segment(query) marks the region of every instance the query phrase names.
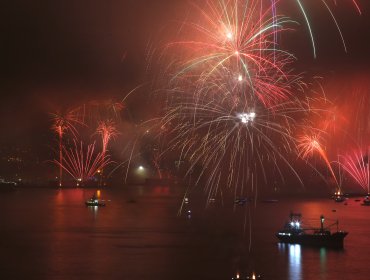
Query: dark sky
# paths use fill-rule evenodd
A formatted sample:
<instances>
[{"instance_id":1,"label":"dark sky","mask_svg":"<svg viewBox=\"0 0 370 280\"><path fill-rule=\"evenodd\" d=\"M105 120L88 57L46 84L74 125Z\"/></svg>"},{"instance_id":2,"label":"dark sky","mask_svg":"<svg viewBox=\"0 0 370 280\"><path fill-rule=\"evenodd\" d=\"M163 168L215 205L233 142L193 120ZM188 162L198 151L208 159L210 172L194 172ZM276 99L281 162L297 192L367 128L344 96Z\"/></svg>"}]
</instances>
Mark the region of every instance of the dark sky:
<instances>
[{"instance_id":1,"label":"dark sky","mask_svg":"<svg viewBox=\"0 0 370 280\"><path fill-rule=\"evenodd\" d=\"M186 0L89 0L39 1L13 0L2 2L0 21L1 25L0 53L1 73L0 81L1 99L0 124L3 130L8 130L9 138L27 135L35 128L33 122L53 104L76 103L83 99L122 95L130 89L145 82L144 71L146 64L145 56L148 43L158 44L166 39L166 26L184 17L191 7ZM286 8L289 14L297 17L302 24L292 35L286 44L299 58L296 68L317 74L336 73L341 80L348 75L369 74L370 64L370 0L360 0L363 12L362 16L357 15L349 0L341 0L335 12L348 45L348 54L344 52L332 20L320 1L306 1L316 39L318 55L317 60L313 59L308 35L302 16L293 0L282 0L290 4ZM199 3L203 1L193 1Z\"/></svg>"}]
</instances>

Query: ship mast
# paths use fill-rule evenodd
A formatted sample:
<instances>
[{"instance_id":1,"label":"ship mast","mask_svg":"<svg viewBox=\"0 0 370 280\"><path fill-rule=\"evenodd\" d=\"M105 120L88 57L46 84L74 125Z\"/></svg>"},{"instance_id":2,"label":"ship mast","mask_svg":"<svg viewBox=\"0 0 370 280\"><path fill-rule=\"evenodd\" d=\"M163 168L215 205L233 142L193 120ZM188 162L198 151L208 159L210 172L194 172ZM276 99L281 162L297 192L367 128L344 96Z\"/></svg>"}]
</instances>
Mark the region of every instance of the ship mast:
<instances>
[{"instance_id":1,"label":"ship mast","mask_svg":"<svg viewBox=\"0 0 370 280\"><path fill-rule=\"evenodd\" d=\"M320 231L323 232L324 232L324 216L322 215L321 214L320 219L321 226Z\"/></svg>"}]
</instances>

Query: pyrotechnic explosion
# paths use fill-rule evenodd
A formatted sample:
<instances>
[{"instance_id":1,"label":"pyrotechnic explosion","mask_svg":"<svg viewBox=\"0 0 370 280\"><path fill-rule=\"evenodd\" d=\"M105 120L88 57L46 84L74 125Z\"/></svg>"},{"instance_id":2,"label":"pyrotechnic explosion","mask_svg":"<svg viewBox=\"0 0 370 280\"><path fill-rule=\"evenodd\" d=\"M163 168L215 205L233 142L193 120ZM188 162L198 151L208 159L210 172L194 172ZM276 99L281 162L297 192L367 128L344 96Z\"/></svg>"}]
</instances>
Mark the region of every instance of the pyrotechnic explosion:
<instances>
[{"instance_id":1,"label":"pyrotechnic explosion","mask_svg":"<svg viewBox=\"0 0 370 280\"><path fill-rule=\"evenodd\" d=\"M119 133L116 128L115 123L111 120L108 120L104 121L100 121L97 129L96 133L101 136L102 144L102 158L103 162L104 162L106 155L108 145L110 141L111 140L118 136ZM101 167L100 170L101 180L100 185L102 182L103 175L104 169L104 167Z\"/></svg>"},{"instance_id":2,"label":"pyrotechnic explosion","mask_svg":"<svg viewBox=\"0 0 370 280\"><path fill-rule=\"evenodd\" d=\"M204 24L196 23L188 23L195 36L187 41L172 42L168 47L177 47L189 49L190 53L186 59L177 63L178 70L171 79L174 84L180 82L197 82L199 87L209 87L209 83L219 87L230 86L236 91L240 98L246 98L259 99L265 106L269 107L286 100L291 96L292 90L299 82L299 78L291 73L290 65L294 60L294 56L279 48L276 38L279 34L290 29L287 25L294 23L290 19L280 16L272 16L272 6L262 10L259 0L247 1L238 1L234 0L229 2L219 1L207 1L206 8L198 8L203 17Z\"/></svg>"},{"instance_id":3,"label":"pyrotechnic explosion","mask_svg":"<svg viewBox=\"0 0 370 280\"><path fill-rule=\"evenodd\" d=\"M66 131L70 131L75 138L77 136L78 132L76 125L84 125L81 116L81 111L80 113L81 108L75 108L62 113L59 111L55 113L50 113L53 122L52 129L54 131L58 134L59 140L59 162L63 162L63 136ZM61 188L62 184L63 169L60 165L59 174L59 185Z\"/></svg>"},{"instance_id":4,"label":"pyrotechnic explosion","mask_svg":"<svg viewBox=\"0 0 370 280\"><path fill-rule=\"evenodd\" d=\"M95 143L87 145L85 148L81 140L79 146L74 140L74 148L69 148L63 147L63 149L65 156L62 161L54 160L53 162L59 166L75 179L77 186L84 186L88 181L92 179L95 174L100 170L106 166L111 163L109 157L103 157L103 153L95 153Z\"/></svg>"},{"instance_id":5,"label":"pyrotechnic explosion","mask_svg":"<svg viewBox=\"0 0 370 280\"><path fill-rule=\"evenodd\" d=\"M100 121L97 128L96 133L101 136L102 142L102 151L103 157L105 156L110 139L111 140L118 136L119 133L116 128L115 123L111 120L108 120L104 121Z\"/></svg>"},{"instance_id":6,"label":"pyrotechnic explosion","mask_svg":"<svg viewBox=\"0 0 370 280\"><path fill-rule=\"evenodd\" d=\"M339 185L336 177L332 167L325 151L321 143L321 138L319 134L314 134L312 135L303 135L298 138L298 143L297 147L299 152L299 157L300 155L303 159L307 159L310 155L311 156L316 152L320 153L319 154L326 164L337 185L339 189Z\"/></svg>"},{"instance_id":7,"label":"pyrotechnic explosion","mask_svg":"<svg viewBox=\"0 0 370 280\"><path fill-rule=\"evenodd\" d=\"M319 115L328 110L311 108L309 95L303 93L305 86L301 78L292 71L294 56L281 48L278 39L280 35L290 30L296 22L278 14L280 0L267 2L255 0L249 1L219 1L207 1L204 7L196 7L202 17L193 22L185 22L184 28L190 27L191 38L173 42L167 45L167 49L182 52L170 64L169 69L175 69L170 80L171 89L168 97L166 111L160 126L169 127L170 150L181 150L180 158L189 161L189 173L198 166L202 167L198 179L204 178L210 195L216 193L219 186L223 185L234 189L235 194L248 192L254 189L261 176L265 182L268 178L264 169L273 166L283 178L283 171L278 163L282 161L295 173L294 169L288 159L289 155L298 150L299 155L305 159L314 152L318 152L328 167L335 181L337 180L327 155L319 140L304 136L296 140L297 131L307 130L313 126L304 120L311 114ZM302 12L312 35L312 32L303 1L295 0ZM340 32L339 27L329 4L322 0L321 2L330 13ZM352 2L357 7L358 2ZM314 41L312 37L313 46L315 51Z\"/></svg>"},{"instance_id":8,"label":"pyrotechnic explosion","mask_svg":"<svg viewBox=\"0 0 370 280\"><path fill-rule=\"evenodd\" d=\"M254 191L250 186L255 186L261 176L265 182L271 179L268 174L272 169L276 169L284 181L281 162L297 175L287 157L295 152L294 130L300 125L299 121L308 111L302 103L292 101L276 105L269 110L259 103L249 107L234 102L233 95L221 95L205 96L200 94L203 98L199 98L194 102L182 102L175 105L168 110L167 114L163 119L163 123L172 127L170 147L181 150L181 158L190 161L190 170L196 169L196 166L203 166L197 181L204 177L206 181L205 185L210 195L214 195L220 186L225 186L234 190L236 195L247 195Z\"/></svg>"},{"instance_id":9,"label":"pyrotechnic explosion","mask_svg":"<svg viewBox=\"0 0 370 280\"><path fill-rule=\"evenodd\" d=\"M265 170L274 168L284 181L283 170L279 163L283 162L299 178L287 157L296 151L294 135L295 129L303 124L298 123L310 113L308 97L300 99L302 84L299 76L292 74L289 66L294 56L278 48L275 35L289 29L283 25L293 22L283 17L271 17L271 6L261 11L260 1L208 1L206 7L210 10L201 9L201 13L205 18L206 25L188 24L201 34L193 36L201 41L192 40L172 43L171 46L187 47L191 49L191 56L179 64L180 70L171 78L171 85L176 85L170 97L166 113L162 120L161 126L170 127L169 138L171 138L169 149L181 151L180 158L189 161L189 173L201 165L196 184L203 178L209 196L214 196L219 190L220 185L234 190L235 196L256 194L256 187L259 181L267 181L269 176Z\"/></svg>"},{"instance_id":10,"label":"pyrotechnic explosion","mask_svg":"<svg viewBox=\"0 0 370 280\"><path fill-rule=\"evenodd\" d=\"M360 149L344 156L340 156L340 163L343 167L343 169L370 195L370 166L369 162L370 150L370 146L364 151Z\"/></svg>"}]
</instances>

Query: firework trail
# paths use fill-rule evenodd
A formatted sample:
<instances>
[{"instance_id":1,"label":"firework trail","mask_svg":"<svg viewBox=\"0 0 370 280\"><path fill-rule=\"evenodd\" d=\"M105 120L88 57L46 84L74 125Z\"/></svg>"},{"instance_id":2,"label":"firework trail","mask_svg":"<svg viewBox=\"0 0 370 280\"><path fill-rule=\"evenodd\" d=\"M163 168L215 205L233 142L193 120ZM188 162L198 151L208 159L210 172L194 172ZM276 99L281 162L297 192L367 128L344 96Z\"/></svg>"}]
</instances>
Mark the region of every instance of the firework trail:
<instances>
[{"instance_id":1,"label":"firework trail","mask_svg":"<svg viewBox=\"0 0 370 280\"><path fill-rule=\"evenodd\" d=\"M351 105L352 109L351 116L351 121L350 125L354 135L355 141L356 142L362 145L367 144L368 139L370 139L370 109L369 111L370 105L370 96L367 87L366 90L354 90L351 96L349 101Z\"/></svg>"},{"instance_id":2,"label":"firework trail","mask_svg":"<svg viewBox=\"0 0 370 280\"><path fill-rule=\"evenodd\" d=\"M370 150L369 146L365 152L359 150L345 156L340 156L340 163L343 168L369 195L370 193L370 166L369 162Z\"/></svg>"},{"instance_id":3,"label":"firework trail","mask_svg":"<svg viewBox=\"0 0 370 280\"><path fill-rule=\"evenodd\" d=\"M107 150L108 145L110 140L111 140L118 136L119 133L116 128L115 123L111 120L108 120L104 121L100 121L97 129L96 133L100 135L102 139L102 144L103 156L104 156Z\"/></svg>"},{"instance_id":4,"label":"firework trail","mask_svg":"<svg viewBox=\"0 0 370 280\"><path fill-rule=\"evenodd\" d=\"M81 112L79 107L75 109L68 110L63 113L59 111L55 113L50 113L52 120L53 124L51 129L58 134L59 140L59 162L63 162L63 136L66 131L70 131L75 139L78 133L76 125L85 125L81 119ZM59 172L59 185L61 188L62 184L63 169L60 165Z\"/></svg>"},{"instance_id":5,"label":"firework trail","mask_svg":"<svg viewBox=\"0 0 370 280\"><path fill-rule=\"evenodd\" d=\"M338 188L339 188L339 185L336 177L329 160L325 151L321 144L321 138L319 134L314 134L312 135L303 135L298 138L298 142L297 147L299 152L299 156L303 158L304 159L306 159L314 154L314 152L318 152L319 154L326 164L334 179Z\"/></svg>"},{"instance_id":6,"label":"firework trail","mask_svg":"<svg viewBox=\"0 0 370 280\"><path fill-rule=\"evenodd\" d=\"M97 134L101 136L102 144L102 159L104 163L106 155L108 145L110 141L111 140L118 136L119 133L116 128L115 123L111 120L107 120L105 121L100 121L98 127L96 131ZM102 181L104 168L102 167L100 169L101 179ZM101 181L100 184L102 183Z\"/></svg>"},{"instance_id":7,"label":"firework trail","mask_svg":"<svg viewBox=\"0 0 370 280\"><path fill-rule=\"evenodd\" d=\"M95 153L95 143L87 145L85 148L81 140L79 146L74 139L74 148L69 148L63 147L64 152L65 156L63 157L62 161L54 160L53 162L59 166L75 179L77 183L77 186L82 186L96 174L100 170L106 166L111 163L109 156L104 158L102 153Z\"/></svg>"},{"instance_id":8,"label":"firework trail","mask_svg":"<svg viewBox=\"0 0 370 280\"><path fill-rule=\"evenodd\" d=\"M306 7L308 3L314 2L318 7L320 3L321 6L327 10L335 25L337 29L339 34L345 51L347 52L347 48L345 42L341 29L337 20L334 14L332 5L337 6L337 0L318 0L314 1L310 0L309 1L299 0L289 0L291 2L295 2L301 12L307 27L312 45L313 55L315 59L317 54L316 45L314 37L312 25L309 18L309 13ZM269 0L269 1L273 8L272 7L273 16L276 17L276 13L278 9L279 2L287 2L288 0ZM363 14L362 13L359 3L359 1L353 0L349 0L352 4L356 10L359 15Z\"/></svg>"}]
</instances>

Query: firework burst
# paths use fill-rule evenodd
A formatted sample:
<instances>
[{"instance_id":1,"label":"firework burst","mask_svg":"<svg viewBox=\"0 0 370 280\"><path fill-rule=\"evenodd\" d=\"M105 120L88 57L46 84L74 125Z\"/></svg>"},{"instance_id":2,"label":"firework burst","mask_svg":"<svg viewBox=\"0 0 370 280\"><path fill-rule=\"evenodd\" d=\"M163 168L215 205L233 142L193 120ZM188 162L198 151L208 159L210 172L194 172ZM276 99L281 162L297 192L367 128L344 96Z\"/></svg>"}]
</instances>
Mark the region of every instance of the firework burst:
<instances>
[{"instance_id":1,"label":"firework burst","mask_svg":"<svg viewBox=\"0 0 370 280\"><path fill-rule=\"evenodd\" d=\"M100 121L97 128L96 133L101 136L102 142L102 151L103 156L105 156L109 142L113 139L118 136L119 133L117 129L113 120L107 120L105 121Z\"/></svg>"},{"instance_id":2,"label":"firework burst","mask_svg":"<svg viewBox=\"0 0 370 280\"><path fill-rule=\"evenodd\" d=\"M65 112L61 112L59 111L55 113L50 113L52 120L53 124L51 129L58 134L59 140L59 162L63 162L63 136L67 131L71 132L74 138L76 138L78 131L75 125L85 125L81 119L81 111L79 107L75 109L68 110ZM60 165L59 174L59 186L62 186L63 169Z\"/></svg>"},{"instance_id":3,"label":"firework burst","mask_svg":"<svg viewBox=\"0 0 370 280\"><path fill-rule=\"evenodd\" d=\"M333 169L331 165L325 150L321 143L321 135L318 133L310 135L303 135L298 138L298 143L297 147L299 152L299 156L306 160L309 156L313 156L313 155L316 151L321 157L324 161L328 168L332 176L335 181L338 188L339 188L339 185Z\"/></svg>"},{"instance_id":4,"label":"firework burst","mask_svg":"<svg viewBox=\"0 0 370 280\"><path fill-rule=\"evenodd\" d=\"M63 147L64 152L64 156L61 161L56 160L52 161L59 166L76 180L77 186L83 186L87 182L92 179L95 174L100 170L106 166L111 163L109 157L103 157L103 153L95 153L95 143L87 145L85 148L81 140L79 146L75 140L73 148L69 148Z\"/></svg>"},{"instance_id":5,"label":"firework burst","mask_svg":"<svg viewBox=\"0 0 370 280\"><path fill-rule=\"evenodd\" d=\"M233 83L233 87L238 90L240 95L258 98L265 107L270 107L290 98L294 85L299 84L300 78L290 72L290 65L295 59L293 55L281 49L276 41L277 35L292 28L286 26L293 23L289 18L280 16L272 16L272 6L262 11L260 0L244 1L231 0L226 2L222 1L207 1L206 8L198 8L203 19L202 23L188 23L198 40L191 39L172 43L168 47L179 47L190 51L186 58L174 64L181 69L172 76L172 83L188 81L192 82L196 81L199 87L203 87L210 83L215 83L215 80L223 79L223 83Z\"/></svg>"},{"instance_id":6,"label":"firework burst","mask_svg":"<svg viewBox=\"0 0 370 280\"><path fill-rule=\"evenodd\" d=\"M234 191L235 196L256 194L256 187L259 182L280 177L282 182L287 168L299 178L291 163L297 151L295 135L297 131L308 129L307 120L312 113L317 114L321 109L316 110L309 105L317 103L305 94L306 85L302 81L299 75L295 75L291 69L291 64L295 57L280 48L277 42L278 35L290 29L289 25L294 22L285 17L274 15L274 4L264 8L260 1L231 1L207 1L204 9L199 7L203 20L189 24L195 32L194 38L170 44L170 46L192 51L188 55L185 50L185 57L170 64L178 69L172 76L165 114L160 125L167 128L168 150L176 150L180 152L180 159L189 162L188 174L198 171L196 184L203 180L210 197L216 194L221 186ZM310 151L319 151L324 158L334 177L334 173L324 150L314 142L302 139L299 148L311 149L299 153L307 157Z\"/></svg>"},{"instance_id":7,"label":"firework burst","mask_svg":"<svg viewBox=\"0 0 370 280\"><path fill-rule=\"evenodd\" d=\"M360 150L354 152L345 156L340 156L340 163L343 167L343 168L369 195L370 193L370 166L369 162L370 150L369 146L368 149L364 152Z\"/></svg>"},{"instance_id":8,"label":"firework burst","mask_svg":"<svg viewBox=\"0 0 370 280\"><path fill-rule=\"evenodd\" d=\"M299 178L288 158L292 158L296 150L294 133L301 126L299 121L310 112L305 103L294 100L281 103L267 109L260 103L245 102L235 101L235 94L222 92L209 92L196 94L196 100L185 93L176 92L178 103L173 102L163 119L161 125L168 128L167 138L171 139L169 144L170 150L176 149L181 151L181 159L190 162L189 172L195 169L202 169L199 173L197 181L198 183L202 178L206 180L205 185L210 197L216 194L221 186L234 190L235 195L251 195L256 189L258 178L262 178L265 183L270 179L271 171L276 170L283 182L284 165Z\"/></svg>"},{"instance_id":9,"label":"firework burst","mask_svg":"<svg viewBox=\"0 0 370 280\"><path fill-rule=\"evenodd\" d=\"M111 120L107 120L105 121L100 121L97 129L96 133L101 136L102 144L102 160L104 161L106 157L107 150L109 142L113 139L118 136L119 133L116 128L115 123ZM104 167L103 165L100 169L101 180L100 184L102 184L103 173L104 171Z\"/></svg>"}]
</instances>

